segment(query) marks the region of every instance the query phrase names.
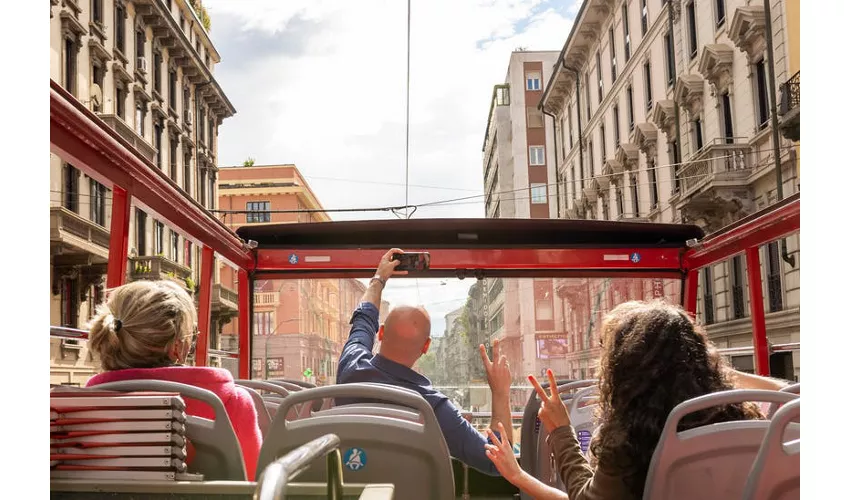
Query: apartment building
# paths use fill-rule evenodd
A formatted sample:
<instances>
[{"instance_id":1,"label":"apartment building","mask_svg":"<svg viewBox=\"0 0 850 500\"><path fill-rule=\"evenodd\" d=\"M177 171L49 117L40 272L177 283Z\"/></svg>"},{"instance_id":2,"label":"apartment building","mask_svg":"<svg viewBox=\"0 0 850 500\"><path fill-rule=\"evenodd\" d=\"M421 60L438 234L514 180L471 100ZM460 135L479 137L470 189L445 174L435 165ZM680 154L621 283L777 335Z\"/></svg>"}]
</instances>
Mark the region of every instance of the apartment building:
<instances>
[{"instance_id":1,"label":"apartment building","mask_svg":"<svg viewBox=\"0 0 850 500\"><path fill-rule=\"evenodd\" d=\"M777 200L776 163L781 167L783 197L798 192L799 144L794 145L793 130L799 131L799 79L797 73L796 102L791 98L781 126L784 136L774 143L770 105L781 96L771 94L772 83L778 87L792 82L799 65L799 18L784 0L772 0L770 23L761 2L742 0L584 0L541 100L541 109L555 116L555 135L561 145L557 157L561 217L593 219L696 223L711 232L764 208ZM698 315L719 347L752 346L745 259L741 255L702 271ZM761 249L762 276L769 341L776 343L799 341L799 234L771 244ZM787 353L772 356L774 372L789 377L799 376L799 355ZM752 370L752 356L742 356L731 359L740 369ZM772 33L774 68L768 66L766 29Z\"/></svg>"},{"instance_id":2,"label":"apartment building","mask_svg":"<svg viewBox=\"0 0 850 500\"><path fill-rule=\"evenodd\" d=\"M217 172L218 126L236 111L213 76L221 57L191 6L185 0L50 0L50 75L130 144L128 153L137 155L169 176L184 192L208 209L216 208L215 188ZM51 325L84 327L103 297L111 213L111 188L83 175L74 165L50 153L51 228ZM193 293L199 276L200 249L135 204L132 214L128 279L172 279ZM51 383L83 384L94 371L84 342L51 340ZM213 293L213 326L236 314L235 292L216 287Z\"/></svg>"},{"instance_id":3,"label":"apartment building","mask_svg":"<svg viewBox=\"0 0 850 500\"><path fill-rule=\"evenodd\" d=\"M253 376L260 378L279 378L302 379L321 385L335 381L338 358L349 333L349 320L367 287L358 279L263 280L255 283L252 325L253 341ZM218 203L226 224L234 230L245 225L327 222L331 220L295 165L261 165L221 168L217 185ZM237 345L235 322L222 328L221 345L227 350L235 350ZM237 276L230 267L222 265L219 269L221 283L235 289ZM384 318L390 305L385 301L380 309ZM297 210L318 210L311 213Z\"/></svg>"}]
</instances>

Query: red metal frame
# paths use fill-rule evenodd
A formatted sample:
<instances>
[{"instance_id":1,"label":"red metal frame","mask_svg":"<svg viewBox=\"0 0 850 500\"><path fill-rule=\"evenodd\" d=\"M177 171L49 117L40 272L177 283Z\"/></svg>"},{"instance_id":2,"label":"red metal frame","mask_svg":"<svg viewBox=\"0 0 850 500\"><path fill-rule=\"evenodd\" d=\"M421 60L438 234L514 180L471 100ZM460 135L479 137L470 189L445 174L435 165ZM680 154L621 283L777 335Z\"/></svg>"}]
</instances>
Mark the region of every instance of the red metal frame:
<instances>
[{"instance_id":1,"label":"red metal frame","mask_svg":"<svg viewBox=\"0 0 850 500\"><path fill-rule=\"evenodd\" d=\"M122 285L125 280L127 268L129 236L129 228L131 205L131 199L127 191L119 186L113 185L112 215L110 227L110 235L109 258L107 268L107 288L114 288Z\"/></svg>"},{"instance_id":2,"label":"red metal frame","mask_svg":"<svg viewBox=\"0 0 850 500\"><path fill-rule=\"evenodd\" d=\"M213 275L215 264L214 253L211 247L203 246L200 264L200 283L198 321L199 336L197 342L195 360L196 366L206 366L208 359L207 355L209 347L209 331L211 324L211 309L213 281Z\"/></svg>"},{"instance_id":3,"label":"red metal frame","mask_svg":"<svg viewBox=\"0 0 850 500\"><path fill-rule=\"evenodd\" d=\"M251 333L250 329L251 313L251 291L253 287L248 274L245 270L238 270L238 295L239 299L238 310L238 347L240 355L238 366L238 371L240 379L250 379L251 375L251 357L241 356L241 353L251 353Z\"/></svg>"},{"instance_id":4,"label":"red metal frame","mask_svg":"<svg viewBox=\"0 0 850 500\"><path fill-rule=\"evenodd\" d=\"M769 351L765 323L759 247L751 247L746 250L747 273L750 286L749 287L750 310L753 327L753 341L756 373L765 376L770 375L769 360Z\"/></svg>"}]
</instances>

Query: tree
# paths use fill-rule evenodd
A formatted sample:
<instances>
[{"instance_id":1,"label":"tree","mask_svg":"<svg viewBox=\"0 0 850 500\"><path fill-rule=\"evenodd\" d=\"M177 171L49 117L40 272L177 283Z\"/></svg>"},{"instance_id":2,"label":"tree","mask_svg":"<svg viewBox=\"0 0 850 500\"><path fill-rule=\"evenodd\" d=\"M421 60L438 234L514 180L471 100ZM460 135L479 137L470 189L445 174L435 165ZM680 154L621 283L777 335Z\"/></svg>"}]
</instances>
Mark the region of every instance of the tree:
<instances>
[{"instance_id":1,"label":"tree","mask_svg":"<svg viewBox=\"0 0 850 500\"><path fill-rule=\"evenodd\" d=\"M428 352L420 358L417 362L419 372L430 379L434 380L437 374L437 367L436 356L434 352Z\"/></svg>"}]
</instances>

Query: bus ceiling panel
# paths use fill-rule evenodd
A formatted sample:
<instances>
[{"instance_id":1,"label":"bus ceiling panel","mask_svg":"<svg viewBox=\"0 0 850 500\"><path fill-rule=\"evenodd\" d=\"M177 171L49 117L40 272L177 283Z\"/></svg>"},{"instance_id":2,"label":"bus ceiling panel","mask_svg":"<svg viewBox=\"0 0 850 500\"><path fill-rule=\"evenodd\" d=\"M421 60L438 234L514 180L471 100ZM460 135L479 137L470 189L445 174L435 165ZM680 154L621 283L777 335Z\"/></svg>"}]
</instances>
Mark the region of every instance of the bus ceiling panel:
<instances>
[{"instance_id":1,"label":"bus ceiling panel","mask_svg":"<svg viewBox=\"0 0 850 500\"><path fill-rule=\"evenodd\" d=\"M279 224L241 227L236 233L243 239L256 241L259 248L360 248L383 249L394 247L410 250L415 248L589 248L665 247L684 248L687 240L703 238L704 232L697 226L692 225L557 219L414 219L388 220L345 221L305 224Z\"/></svg>"},{"instance_id":2,"label":"bus ceiling panel","mask_svg":"<svg viewBox=\"0 0 850 500\"><path fill-rule=\"evenodd\" d=\"M394 277L393 281L400 279L436 279L459 278L465 279L488 278L547 278L551 279L570 278L657 278L675 280L683 279L682 271L665 269L621 270L604 269L570 270L559 269L511 270L498 269L478 270L467 269L459 270L450 270L432 270L425 272ZM353 278L368 279L374 276L374 270L354 270L334 269L328 270L300 271L296 270L280 271L261 271L253 273L256 280L308 279L330 279Z\"/></svg>"},{"instance_id":3,"label":"bus ceiling panel","mask_svg":"<svg viewBox=\"0 0 850 500\"><path fill-rule=\"evenodd\" d=\"M681 248L631 247L619 249L524 249L520 248L498 249L475 248L459 249L425 248L430 254L430 269L432 274L440 271L453 273L459 269L473 270L595 270L604 272L615 271L663 270L680 272ZM261 249L257 251L257 272L270 271L295 271L300 272L346 270L352 271L359 270L372 272L387 249L283 249ZM421 249L408 248L412 251Z\"/></svg>"},{"instance_id":4,"label":"bus ceiling panel","mask_svg":"<svg viewBox=\"0 0 850 500\"><path fill-rule=\"evenodd\" d=\"M760 246L800 231L800 204L799 193L767 208L710 235L686 252L684 256L685 268L690 269L697 269L728 258L734 255L745 252L748 248Z\"/></svg>"},{"instance_id":5,"label":"bus ceiling panel","mask_svg":"<svg viewBox=\"0 0 850 500\"><path fill-rule=\"evenodd\" d=\"M166 222L177 231L196 243L210 247L224 259L239 267L248 268L253 267L253 258L240 239L233 232L195 201L180 191L176 184L154 165L141 157L128 142L53 80L51 80L50 99L50 130L51 152L67 161L88 175L109 187L117 185L127 190L137 204L144 207Z\"/></svg>"}]
</instances>

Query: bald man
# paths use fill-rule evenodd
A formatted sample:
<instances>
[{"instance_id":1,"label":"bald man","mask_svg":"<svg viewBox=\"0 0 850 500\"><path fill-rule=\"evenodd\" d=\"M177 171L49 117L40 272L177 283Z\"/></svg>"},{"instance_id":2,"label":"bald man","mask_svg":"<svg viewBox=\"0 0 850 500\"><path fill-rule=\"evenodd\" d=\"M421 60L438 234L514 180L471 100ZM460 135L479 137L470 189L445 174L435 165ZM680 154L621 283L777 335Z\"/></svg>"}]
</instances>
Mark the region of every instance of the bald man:
<instances>
[{"instance_id":1,"label":"bald man","mask_svg":"<svg viewBox=\"0 0 850 500\"><path fill-rule=\"evenodd\" d=\"M337 371L337 383L371 382L394 385L414 390L423 396L433 408L452 456L485 474L498 476L499 472L485 454L486 438L469 423L447 397L433 388L430 380L412 369L417 360L428 351L431 343L430 333L431 327L429 314L423 308L404 306L394 308L387 317L384 325L379 325L379 310L383 288L392 275L406 274L395 270L400 262L391 260L394 253L404 253L398 249L392 249L384 255L358 307L353 314L349 339L343 349ZM511 373L505 357L499 355L498 344L494 342L492 363L483 346L478 346L493 396L493 407L490 428L495 432L500 421L508 434L512 433L509 400ZM379 355L372 354L376 333L381 343ZM339 405L357 401L337 401ZM512 435L507 435L508 442L513 442Z\"/></svg>"}]
</instances>

